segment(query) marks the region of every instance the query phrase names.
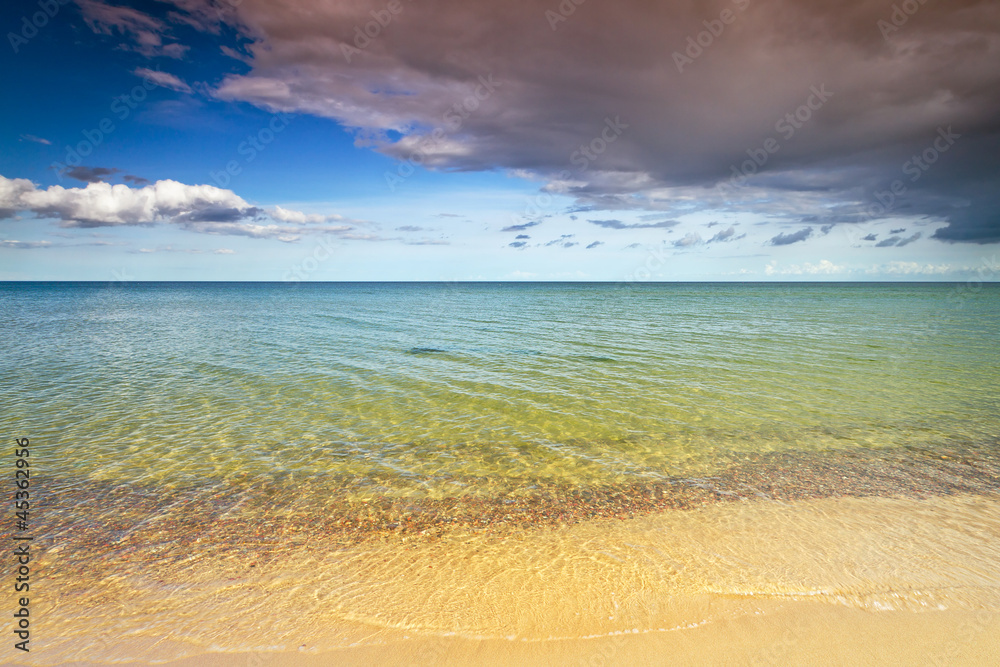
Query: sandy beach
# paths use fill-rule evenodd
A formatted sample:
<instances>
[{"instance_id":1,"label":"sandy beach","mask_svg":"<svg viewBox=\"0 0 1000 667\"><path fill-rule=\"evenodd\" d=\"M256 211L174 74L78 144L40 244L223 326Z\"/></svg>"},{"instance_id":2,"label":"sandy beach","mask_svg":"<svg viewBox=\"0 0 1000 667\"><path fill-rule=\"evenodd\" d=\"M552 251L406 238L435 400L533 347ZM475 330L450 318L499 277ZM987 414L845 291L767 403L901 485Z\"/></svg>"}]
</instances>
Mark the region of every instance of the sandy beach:
<instances>
[{"instance_id":1,"label":"sandy beach","mask_svg":"<svg viewBox=\"0 0 1000 667\"><path fill-rule=\"evenodd\" d=\"M988 664L997 653L1000 595L995 568L1000 521L1000 497L964 494L923 498L841 497L810 500L719 502L688 510L669 510L629 519L596 519L561 526L474 533L456 528L444 534L373 539L331 552L301 544L251 568L246 558L221 551L209 558L189 559L145 574L114 559L92 561L92 585L53 571L41 584L38 635L54 638L28 665L68 664L87 655L92 664L176 664L180 665L467 664Z\"/></svg>"}]
</instances>

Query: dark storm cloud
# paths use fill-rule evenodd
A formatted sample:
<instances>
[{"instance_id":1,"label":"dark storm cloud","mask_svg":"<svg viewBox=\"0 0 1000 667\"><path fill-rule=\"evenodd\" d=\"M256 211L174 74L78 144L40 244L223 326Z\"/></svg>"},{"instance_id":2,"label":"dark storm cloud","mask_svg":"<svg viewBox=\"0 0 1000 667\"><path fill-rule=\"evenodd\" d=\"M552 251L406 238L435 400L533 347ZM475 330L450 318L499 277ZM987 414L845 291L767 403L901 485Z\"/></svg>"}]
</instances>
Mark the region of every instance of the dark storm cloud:
<instances>
[{"instance_id":1,"label":"dark storm cloud","mask_svg":"<svg viewBox=\"0 0 1000 667\"><path fill-rule=\"evenodd\" d=\"M418 151L425 166L453 170L519 169L548 179L556 192L576 197L581 210L648 209L675 216L698 207L765 213L783 224L796 220L818 225L857 223L898 215L948 222L933 234L939 241L1000 242L1000 68L997 63L1000 3L981 0L918 3L918 10L897 26L891 25L894 5L886 0L734 2L725 1L585 3L554 30L544 15L551 6L532 1L403 3L401 13L363 45L355 42L356 31L386 6L382 0L322 4L311 0L244 0L224 14L251 42L251 71L227 76L214 91L220 99L246 101L273 111L296 111L330 118L356 131L387 155L405 159ZM745 6L711 43L681 67L677 57L722 9ZM896 180L907 189L884 205ZM619 130L602 137L612 122ZM942 132L955 139L944 147Z\"/></svg>"},{"instance_id":2,"label":"dark storm cloud","mask_svg":"<svg viewBox=\"0 0 1000 667\"><path fill-rule=\"evenodd\" d=\"M776 246L788 245L803 241L810 237L812 233L812 228L805 227L796 232L787 234L781 232L770 240L770 244Z\"/></svg>"}]
</instances>

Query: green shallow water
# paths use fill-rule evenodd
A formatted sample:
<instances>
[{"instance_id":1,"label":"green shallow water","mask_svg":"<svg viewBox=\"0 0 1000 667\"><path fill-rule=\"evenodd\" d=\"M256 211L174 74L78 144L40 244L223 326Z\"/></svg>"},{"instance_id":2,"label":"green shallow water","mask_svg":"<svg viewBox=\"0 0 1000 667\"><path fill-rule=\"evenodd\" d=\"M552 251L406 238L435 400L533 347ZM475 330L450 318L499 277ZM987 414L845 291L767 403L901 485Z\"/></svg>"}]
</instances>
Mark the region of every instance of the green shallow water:
<instances>
[{"instance_id":1,"label":"green shallow water","mask_svg":"<svg viewBox=\"0 0 1000 667\"><path fill-rule=\"evenodd\" d=\"M958 285L766 284L603 285L599 284L40 284L1 284L3 431L10 437L32 437L48 472L61 477L132 483L193 484L240 475L348 476L359 492L378 495L467 493L492 486L515 488L538 481L587 484L705 473L736 453L857 447L874 448L980 442L1000 434L1000 288Z\"/></svg>"}]
</instances>

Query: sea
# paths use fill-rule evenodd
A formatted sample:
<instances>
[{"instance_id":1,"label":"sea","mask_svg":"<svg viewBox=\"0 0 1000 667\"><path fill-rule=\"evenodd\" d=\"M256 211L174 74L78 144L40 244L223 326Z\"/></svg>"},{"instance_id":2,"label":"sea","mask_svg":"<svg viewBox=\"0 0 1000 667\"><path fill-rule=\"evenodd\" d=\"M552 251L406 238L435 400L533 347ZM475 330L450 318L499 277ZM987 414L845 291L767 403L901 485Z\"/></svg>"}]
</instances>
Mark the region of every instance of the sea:
<instances>
[{"instance_id":1,"label":"sea","mask_svg":"<svg viewBox=\"0 0 1000 667\"><path fill-rule=\"evenodd\" d=\"M18 529L12 508L0 539L32 536L37 649L25 664L179 658L206 652L320 651L411 638L463 637L530 642L676 630L767 610L767 601L797 599L868 610L1000 610L1000 284L964 283L379 283L0 282L0 434L7 443L0 464L13 480L15 439L29 439L32 496L27 525Z\"/></svg>"}]
</instances>

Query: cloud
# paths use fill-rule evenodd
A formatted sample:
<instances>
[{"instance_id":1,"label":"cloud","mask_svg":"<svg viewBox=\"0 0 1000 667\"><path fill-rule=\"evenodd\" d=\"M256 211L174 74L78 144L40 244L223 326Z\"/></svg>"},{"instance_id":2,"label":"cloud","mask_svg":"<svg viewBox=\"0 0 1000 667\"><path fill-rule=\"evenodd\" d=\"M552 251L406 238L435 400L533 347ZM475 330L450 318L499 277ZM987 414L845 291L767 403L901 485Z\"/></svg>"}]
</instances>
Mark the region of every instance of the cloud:
<instances>
[{"instance_id":1,"label":"cloud","mask_svg":"<svg viewBox=\"0 0 1000 667\"><path fill-rule=\"evenodd\" d=\"M527 229L542 224L538 221L528 222L529 223L517 224L508 226L501 229L502 232L506 232L523 231Z\"/></svg>"},{"instance_id":2,"label":"cloud","mask_svg":"<svg viewBox=\"0 0 1000 667\"><path fill-rule=\"evenodd\" d=\"M450 245L449 241L441 239L419 239L421 240L405 241L403 242L407 245Z\"/></svg>"},{"instance_id":3,"label":"cloud","mask_svg":"<svg viewBox=\"0 0 1000 667\"><path fill-rule=\"evenodd\" d=\"M346 240L380 241L389 240L374 234L355 232L355 225L366 223L336 215L307 214L278 206L268 209L253 206L231 191L208 185L188 185L170 180L162 180L146 186L132 188L123 184L112 185L104 182L92 182L82 188L66 188L56 185L40 190L28 179L9 179L0 175L0 219L12 217L19 212L30 212L39 217L60 220L63 227L83 228L171 224L199 233L237 235L258 238L272 238L287 242L297 240L302 234L329 233Z\"/></svg>"},{"instance_id":4,"label":"cloud","mask_svg":"<svg viewBox=\"0 0 1000 667\"><path fill-rule=\"evenodd\" d=\"M650 223L640 223L628 224L616 219L609 220L588 220L588 222L605 228L618 230L627 229L671 228L681 223L676 220L668 220Z\"/></svg>"},{"instance_id":5,"label":"cloud","mask_svg":"<svg viewBox=\"0 0 1000 667\"><path fill-rule=\"evenodd\" d=\"M923 235L919 232L917 232L909 237L904 239L899 236L891 236L875 244L875 247L889 247L893 246L898 247L902 247L911 243L919 239Z\"/></svg>"},{"instance_id":6,"label":"cloud","mask_svg":"<svg viewBox=\"0 0 1000 667\"><path fill-rule=\"evenodd\" d=\"M28 134L20 134L19 137L21 140L28 141L45 145L50 145L53 143L46 139L38 137L34 135Z\"/></svg>"},{"instance_id":7,"label":"cloud","mask_svg":"<svg viewBox=\"0 0 1000 667\"><path fill-rule=\"evenodd\" d=\"M425 228L417 226L409 225L398 227L397 226L396 231L411 232L416 232L425 231Z\"/></svg>"},{"instance_id":8,"label":"cloud","mask_svg":"<svg viewBox=\"0 0 1000 667\"><path fill-rule=\"evenodd\" d=\"M884 265L874 266L867 273L882 274L905 275L940 275L968 271L968 267L957 267L947 264L921 264L917 262L893 262Z\"/></svg>"},{"instance_id":9,"label":"cloud","mask_svg":"<svg viewBox=\"0 0 1000 667\"><path fill-rule=\"evenodd\" d=\"M385 8L384 0L320 3L310 0L242 0L225 19L249 41L251 70L225 76L213 93L220 99L247 102L269 110L306 113L331 119L373 140L374 149L397 158L422 145L426 164L435 169L492 170L538 174L585 210L657 210L674 217L694 209L768 213L777 225L813 218L815 226L862 221L895 180L905 180L908 190L890 210L873 217L902 216L946 222L933 235L937 240L980 243L1000 241L1000 94L1000 68L995 67L1000 4L976 0L924 3L902 28L884 38L877 25L893 13L886 0L847 0L841 3L788 0L750 4L702 56L679 70L673 59L719 10L718 2L651 3L641 0L588 4L553 32L538 4L530 1L403 3L403 15L348 61L343 46L354 46L355 30ZM610 123L623 128L613 144L569 179L559 176L574 165L570 158ZM950 125L960 136L916 182L908 179L906 163L926 152ZM741 164L770 137L781 145L742 187L722 188ZM118 25L120 30L161 34L162 30L120 10L97 25ZM816 96L821 89L822 105L797 127L777 125ZM469 100L473 110L456 122L446 122L448 110ZM490 77L493 94L477 102L482 77ZM444 141L428 141L436 126L448 131ZM174 1L182 10L196 3Z\"/></svg>"},{"instance_id":10,"label":"cloud","mask_svg":"<svg viewBox=\"0 0 1000 667\"><path fill-rule=\"evenodd\" d=\"M220 50L224 55L249 65L252 64L252 60L249 56L238 51L226 45L221 45Z\"/></svg>"},{"instance_id":11,"label":"cloud","mask_svg":"<svg viewBox=\"0 0 1000 667\"><path fill-rule=\"evenodd\" d=\"M708 242L710 243L715 242L722 242L732 240L732 237L734 237L736 231L734 226L730 226L728 229L720 231L713 236Z\"/></svg>"},{"instance_id":12,"label":"cloud","mask_svg":"<svg viewBox=\"0 0 1000 667\"><path fill-rule=\"evenodd\" d=\"M806 227L796 232L787 234L783 233L780 233L772 238L769 242L772 245L777 246L788 245L806 240L808 238L812 235L812 228Z\"/></svg>"},{"instance_id":13,"label":"cloud","mask_svg":"<svg viewBox=\"0 0 1000 667\"><path fill-rule=\"evenodd\" d=\"M122 48L137 52L147 57L163 56L180 59L190 47L177 43L164 44L162 38L170 32L166 23L140 11L128 7L112 6L96 0L77 0L85 22L94 33L111 36L117 33L131 38L132 44L122 44Z\"/></svg>"},{"instance_id":14,"label":"cloud","mask_svg":"<svg viewBox=\"0 0 1000 667\"><path fill-rule=\"evenodd\" d=\"M52 246L51 242L46 241L32 242L25 242L14 240L0 240L0 247L15 249L31 249L46 248Z\"/></svg>"},{"instance_id":15,"label":"cloud","mask_svg":"<svg viewBox=\"0 0 1000 667\"><path fill-rule=\"evenodd\" d=\"M92 183L102 182L106 176L111 176L121 171L116 168L77 166L62 172L62 174L71 178L85 182Z\"/></svg>"},{"instance_id":16,"label":"cloud","mask_svg":"<svg viewBox=\"0 0 1000 667\"><path fill-rule=\"evenodd\" d=\"M894 229L890 230L890 234L900 234L905 232L907 228L900 228L898 229Z\"/></svg>"},{"instance_id":17,"label":"cloud","mask_svg":"<svg viewBox=\"0 0 1000 667\"><path fill-rule=\"evenodd\" d=\"M0 176L0 219L4 219L14 217L18 212L27 208L21 201L23 196L34 191L35 187L33 183L27 179L10 179Z\"/></svg>"},{"instance_id":18,"label":"cloud","mask_svg":"<svg viewBox=\"0 0 1000 667\"><path fill-rule=\"evenodd\" d=\"M106 241L88 241L72 243L54 243L47 241L33 241L1 240L0 247L15 249L42 249L92 246L105 247L109 246L124 245L121 243L117 243Z\"/></svg>"},{"instance_id":19,"label":"cloud","mask_svg":"<svg viewBox=\"0 0 1000 667\"><path fill-rule=\"evenodd\" d=\"M568 241L566 240L576 236L573 234L565 234L542 245L546 247L561 244L565 247L571 247L564 244Z\"/></svg>"},{"instance_id":20,"label":"cloud","mask_svg":"<svg viewBox=\"0 0 1000 667\"><path fill-rule=\"evenodd\" d=\"M604 244L603 242L599 241L595 241L587 245L585 249L592 249Z\"/></svg>"},{"instance_id":21,"label":"cloud","mask_svg":"<svg viewBox=\"0 0 1000 667\"><path fill-rule=\"evenodd\" d=\"M522 241L516 241L508 244L509 247L518 248L522 248L526 246L526 242Z\"/></svg>"},{"instance_id":22,"label":"cloud","mask_svg":"<svg viewBox=\"0 0 1000 667\"><path fill-rule=\"evenodd\" d=\"M765 275L824 275L841 274L850 271L847 267L841 265L837 265L830 261L825 259L815 264L807 262L800 265L792 265L785 267L779 267L778 262L774 259L765 266Z\"/></svg>"},{"instance_id":23,"label":"cloud","mask_svg":"<svg viewBox=\"0 0 1000 667\"><path fill-rule=\"evenodd\" d=\"M867 241L876 241L877 239L877 235L873 233L871 233L862 238L862 240Z\"/></svg>"},{"instance_id":24,"label":"cloud","mask_svg":"<svg viewBox=\"0 0 1000 667\"><path fill-rule=\"evenodd\" d=\"M306 214L298 211L285 209L280 206L276 206L268 211L270 218L284 222L303 224L319 224L344 220L343 216L335 215Z\"/></svg>"},{"instance_id":25,"label":"cloud","mask_svg":"<svg viewBox=\"0 0 1000 667\"><path fill-rule=\"evenodd\" d=\"M694 246L702 243L702 239L700 235L695 232L690 232L682 238L672 242L673 246L682 248Z\"/></svg>"},{"instance_id":26,"label":"cloud","mask_svg":"<svg viewBox=\"0 0 1000 667\"><path fill-rule=\"evenodd\" d=\"M122 177L124 181L132 183L136 185L145 185L150 183L149 179L133 175L127 174Z\"/></svg>"},{"instance_id":27,"label":"cloud","mask_svg":"<svg viewBox=\"0 0 1000 667\"><path fill-rule=\"evenodd\" d=\"M137 68L132 72L137 76L148 79L158 85L178 92L187 93L193 93L192 89L185 83L175 75L165 72L143 68Z\"/></svg>"},{"instance_id":28,"label":"cloud","mask_svg":"<svg viewBox=\"0 0 1000 667\"><path fill-rule=\"evenodd\" d=\"M519 240L522 239L528 239L532 238L528 235L524 234L518 234L515 238Z\"/></svg>"},{"instance_id":29,"label":"cloud","mask_svg":"<svg viewBox=\"0 0 1000 667\"><path fill-rule=\"evenodd\" d=\"M168 253L203 254L203 249L193 248L179 248L172 245L167 245L165 246L158 246L154 248L139 248L133 252L141 254L150 254L163 252Z\"/></svg>"},{"instance_id":30,"label":"cloud","mask_svg":"<svg viewBox=\"0 0 1000 667\"><path fill-rule=\"evenodd\" d=\"M40 216L61 220L64 227L91 227L129 225L148 225L186 217L196 221L208 220L204 216L213 211L229 216L232 211L244 211L251 215L257 211L233 192L208 185L187 185L171 180L163 180L141 188L131 188L124 184L114 185L103 182L92 182L83 188L66 188L56 185L43 190L35 188L29 181L30 189L24 187L24 179L10 179L0 176L0 192L18 189L17 200L5 202L22 210L28 210Z\"/></svg>"}]
</instances>

